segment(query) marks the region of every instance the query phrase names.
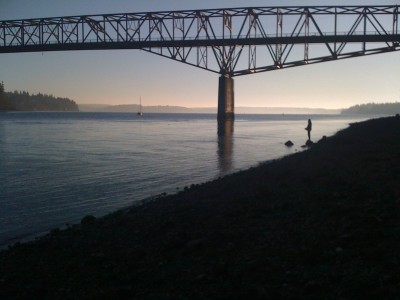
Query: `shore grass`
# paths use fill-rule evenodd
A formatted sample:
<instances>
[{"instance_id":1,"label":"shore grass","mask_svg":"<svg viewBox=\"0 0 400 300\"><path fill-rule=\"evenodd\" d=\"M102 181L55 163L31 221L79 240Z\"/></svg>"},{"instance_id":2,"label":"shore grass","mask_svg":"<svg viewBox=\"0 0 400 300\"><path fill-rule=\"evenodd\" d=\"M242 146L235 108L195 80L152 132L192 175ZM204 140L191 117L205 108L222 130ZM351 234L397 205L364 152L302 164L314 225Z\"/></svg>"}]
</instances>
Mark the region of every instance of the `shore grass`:
<instances>
[{"instance_id":1,"label":"shore grass","mask_svg":"<svg viewBox=\"0 0 400 300\"><path fill-rule=\"evenodd\" d=\"M400 117L389 117L357 123L331 137L319 141L311 149L203 184L194 186L175 195L165 196L143 205L119 211L98 219L87 217L79 224L64 230L56 230L34 242L14 246L0 253L0 299L331 299L400 299Z\"/></svg>"}]
</instances>

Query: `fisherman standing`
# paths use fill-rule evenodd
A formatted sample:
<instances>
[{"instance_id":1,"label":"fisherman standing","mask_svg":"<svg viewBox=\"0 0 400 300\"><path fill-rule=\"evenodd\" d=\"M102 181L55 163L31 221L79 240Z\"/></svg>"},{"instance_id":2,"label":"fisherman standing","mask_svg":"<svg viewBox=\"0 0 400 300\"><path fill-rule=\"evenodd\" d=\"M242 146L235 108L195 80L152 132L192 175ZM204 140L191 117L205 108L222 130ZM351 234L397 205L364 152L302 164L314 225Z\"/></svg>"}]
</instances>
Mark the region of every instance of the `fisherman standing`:
<instances>
[{"instance_id":1,"label":"fisherman standing","mask_svg":"<svg viewBox=\"0 0 400 300\"><path fill-rule=\"evenodd\" d=\"M308 137L308 141L312 140L311 139L311 135L312 125L311 119L308 119L308 124L306 128L304 129L307 130Z\"/></svg>"}]
</instances>

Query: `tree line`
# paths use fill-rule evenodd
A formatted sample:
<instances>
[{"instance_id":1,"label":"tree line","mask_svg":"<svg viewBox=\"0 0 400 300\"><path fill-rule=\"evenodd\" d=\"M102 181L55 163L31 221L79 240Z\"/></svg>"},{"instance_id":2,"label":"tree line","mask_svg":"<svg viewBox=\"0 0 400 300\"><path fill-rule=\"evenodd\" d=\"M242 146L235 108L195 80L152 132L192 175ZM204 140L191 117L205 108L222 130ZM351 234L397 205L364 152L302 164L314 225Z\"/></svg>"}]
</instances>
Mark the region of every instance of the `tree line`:
<instances>
[{"instance_id":1,"label":"tree line","mask_svg":"<svg viewBox=\"0 0 400 300\"><path fill-rule=\"evenodd\" d=\"M62 98L40 93L32 95L25 91L5 92L4 85L1 81L0 86L0 111L79 111L78 105L72 100L67 98Z\"/></svg>"},{"instance_id":2,"label":"tree line","mask_svg":"<svg viewBox=\"0 0 400 300\"><path fill-rule=\"evenodd\" d=\"M393 103L370 103L352 106L348 108L341 111L342 114L378 114L391 115L395 114L400 113L400 102L395 102Z\"/></svg>"}]
</instances>

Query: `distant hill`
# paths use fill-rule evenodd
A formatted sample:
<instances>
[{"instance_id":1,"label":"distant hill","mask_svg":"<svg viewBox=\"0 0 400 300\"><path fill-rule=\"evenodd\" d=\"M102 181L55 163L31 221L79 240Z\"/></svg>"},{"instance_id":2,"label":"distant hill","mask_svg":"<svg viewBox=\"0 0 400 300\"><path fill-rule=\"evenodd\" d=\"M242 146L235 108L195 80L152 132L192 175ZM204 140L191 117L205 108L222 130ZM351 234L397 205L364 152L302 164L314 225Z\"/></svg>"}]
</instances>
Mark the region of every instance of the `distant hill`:
<instances>
[{"instance_id":1,"label":"distant hill","mask_svg":"<svg viewBox=\"0 0 400 300\"><path fill-rule=\"evenodd\" d=\"M235 112L239 114L339 114L341 110L327 109L301 108L275 107L236 107ZM217 114L217 107L191 108L176 106L143 106L141 110L145 113L204 113ZM139 105L136 104L120 105L85 104L80 104L79 107L80 111L93 112L139 112Z\"/></svg>"},{"instance_id":2,"label":"distant hill","mask_svg":"<svg viewBox=\"0 0 400 300\"><path fill-rule=\"evenodd\" d=\"M235 108L235 113L258 114L339 114L341 110L335 109L310 108L283 107L239 107Z\"/></svg>"},{"instance_id":3,"label":"distant hill","mask_svg":"<svg viewBox=\"0 0 400 300\"><path fill-rule=\"evenodd\" d=\"M137 112L140 110L140 106L138 104L116 105L89 104L79 104L80 111L87 112ZM174 106L142 106L142 111L145 113L190 113L189 109L184 107Z\"/></svg>"},{"instance_id":4,"label":"distant hill","mask_svg":"<svg viewBox=\"0 0 400 300\"><path fill-rule=\"evenodd\" d=\"M111 106L112 105L96 104L78 104L79 110L82 112L101 112L105 110L106 108Z\"/></svg>"},{"instance_id":5,"label":"distant hill","mask_svg":"<svg viewBox=\"0 0 400 300\"><path fill-rule=\"evenodd\" d=\"M344 114L373 114L392 115L400 113L400 102L395 102L393 103L370 103L352 106L346 109L343 109L341 113Z\"/></svg>"}]
</instances>

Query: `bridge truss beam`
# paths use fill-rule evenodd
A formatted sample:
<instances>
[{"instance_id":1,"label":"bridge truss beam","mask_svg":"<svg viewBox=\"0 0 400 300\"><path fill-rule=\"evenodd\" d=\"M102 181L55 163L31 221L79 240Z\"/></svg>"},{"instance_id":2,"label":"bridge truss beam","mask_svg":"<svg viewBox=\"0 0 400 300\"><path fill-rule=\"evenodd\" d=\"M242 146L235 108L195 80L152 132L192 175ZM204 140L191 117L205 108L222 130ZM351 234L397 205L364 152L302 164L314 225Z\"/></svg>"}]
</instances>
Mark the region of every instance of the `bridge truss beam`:
<instances>
[{"instance_id":1,"label":"bridge truss beam","mask_svg":"<svg viewBox=\"0 0 400 300\"><path fill-rule=\"evenodd\" d=\"M174 11L142 13L131 13L0 21L0 53L112 49L139 49L220 74L226 77L231 77L292 67L341 59L400 50L399 5L390 6L331 6L309 7L264 7Z\"/></svg>"}]
</instances>

